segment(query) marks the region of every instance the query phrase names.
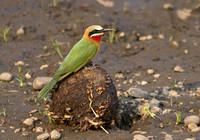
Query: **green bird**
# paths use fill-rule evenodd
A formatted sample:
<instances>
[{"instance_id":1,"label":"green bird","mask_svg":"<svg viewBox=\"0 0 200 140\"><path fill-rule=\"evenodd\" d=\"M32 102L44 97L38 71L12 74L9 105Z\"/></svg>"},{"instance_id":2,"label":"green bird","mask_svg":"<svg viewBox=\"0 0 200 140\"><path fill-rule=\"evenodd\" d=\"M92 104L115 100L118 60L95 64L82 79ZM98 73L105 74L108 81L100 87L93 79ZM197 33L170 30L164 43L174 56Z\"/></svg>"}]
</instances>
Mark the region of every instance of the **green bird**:
<instances>
[{"instance_id":1,"label":"green bird","mask_svg":"<svg viewBox=\"0 0 200 140\"><path fill-rule=\"evenodd\" d=\"M105 29L102 27L98 25L91 25L93 26L89 26L85 31L81 40L76 43L72 48L56 72L53 76L51 81L46 85L44 87L38 94L38 98L40 98L41 99L45 97L47 93L51 90L58 81L61 80L71 74L71 73L76 72L89 62L96 54L99 49L100 45L100 40L103 34L108 31L112 31L114 29Z\"/></svg>"}]
</instances>

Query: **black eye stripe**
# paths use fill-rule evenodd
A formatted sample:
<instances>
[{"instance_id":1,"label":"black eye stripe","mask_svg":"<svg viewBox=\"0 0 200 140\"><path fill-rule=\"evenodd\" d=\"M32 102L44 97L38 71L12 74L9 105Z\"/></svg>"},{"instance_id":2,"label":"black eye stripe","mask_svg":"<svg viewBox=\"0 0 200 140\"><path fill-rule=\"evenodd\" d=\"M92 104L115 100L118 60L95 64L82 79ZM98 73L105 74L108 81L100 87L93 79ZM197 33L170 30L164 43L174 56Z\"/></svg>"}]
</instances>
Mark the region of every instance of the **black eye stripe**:
<instances>
[{"instance_id":1,"label":"black eye stripe","mask_svg":"<svg viewBox=\"0 0 200 140\"><path fill-rule=\"evenodd\" d=\"M89 31L89 36L90 36L97 33L102 33L104 31L102 30L95 30L97 29L93 30L90 32Z\"/></svg>"}]
</instances>

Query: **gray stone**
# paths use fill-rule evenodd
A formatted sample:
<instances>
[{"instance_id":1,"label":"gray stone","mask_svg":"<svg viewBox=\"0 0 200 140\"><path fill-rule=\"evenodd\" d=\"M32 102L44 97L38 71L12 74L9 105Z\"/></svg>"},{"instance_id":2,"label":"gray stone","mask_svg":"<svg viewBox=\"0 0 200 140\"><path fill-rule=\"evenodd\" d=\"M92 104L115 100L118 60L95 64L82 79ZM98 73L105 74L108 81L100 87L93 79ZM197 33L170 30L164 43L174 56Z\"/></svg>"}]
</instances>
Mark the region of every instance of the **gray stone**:
<instances>
[{"instance_id":1,"label":"gray stone","mask_svg":"<svg viewBox=\"0 0 200 140\"><path fill-rule=\"evenodd\" d=\"M51 134L51 139L57 140L60 139L61 135L57 130L53 130L52 132L51 130L50 136Z\"/></svg>"},{"instance_id":2,"label":"gray stone","mask_svg":"<svg viewBox=\"0 0 200 140\"><path fill-rule=\"evenodd\" d=\"M52 78L50 77L36 77L33 82L33 88L36 89L41 89L47 84L51 81Z\"/></svg>"},{"instance_id":3,"label":"gray stone","mask_svg":"<svg viewBox=\"0 0 200 140\"><path fill-rule=\"evenodd\" d=\"M11 73L7 72L4 72L0 74L0 80L3 81L7 81L7 82L11 81L13 77Z\"/></svg>"},{"instance_id":4,"label":"gray stone","mask_svg":"<svg viewBox=\"0 0 200 140\"><path fill-rule=\"evenodd\" d=\"M39 140L44 140L48 139L50 135L48 133L44 133L40 135L38 135L36 139Z\"/></svg>"},{"instance_id":5,"label":"gray stone","mask_svg":"<svg viewBox=\"0 0 200 140\"><path fill-rule=\"evenodd\" d=\"M161 104L162 103L158 100L154 98L150 101L150 106L153 107L159 107Z\"/></svg>"},{"instance_id":6,"label":"gray stone","mask_svg":"<svg viewBox=\"0 0 200 140\"><path fill-rule=\"evenodd\" d=\"M169 94L169 88L168 87L164 87L162 90L162 94L168 96Z\"/></svg>"},{"instance_id":7,"label":"gray stone","mask_svg":"<svg viewBox=\"0 0 200 140\"><path fill-rule=\"evenodd\" d=\"M128 92L128 95L133 97L140 98L148 98L149 97L148 92L145 91L137 88L129 88L127 92Z\"/></svg>"}]
</instances>

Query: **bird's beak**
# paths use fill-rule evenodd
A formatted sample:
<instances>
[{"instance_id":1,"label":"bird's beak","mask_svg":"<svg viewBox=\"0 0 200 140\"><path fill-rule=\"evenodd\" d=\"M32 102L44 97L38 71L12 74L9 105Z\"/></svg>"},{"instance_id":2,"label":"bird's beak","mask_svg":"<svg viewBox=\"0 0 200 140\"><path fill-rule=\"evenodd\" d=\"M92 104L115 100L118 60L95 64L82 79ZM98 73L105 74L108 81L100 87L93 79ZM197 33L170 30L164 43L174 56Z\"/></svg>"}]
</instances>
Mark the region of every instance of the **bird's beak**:
<instances>
[{"instance_id":1,"label":"bird's beak","mask_svg":"<svg viewBox=\"0 0 200 140\"><path fill-rule=\"evenodd\" d=\"M103 29L103 32L116 31L113 29Z\"/></svg>"}]
</instances>

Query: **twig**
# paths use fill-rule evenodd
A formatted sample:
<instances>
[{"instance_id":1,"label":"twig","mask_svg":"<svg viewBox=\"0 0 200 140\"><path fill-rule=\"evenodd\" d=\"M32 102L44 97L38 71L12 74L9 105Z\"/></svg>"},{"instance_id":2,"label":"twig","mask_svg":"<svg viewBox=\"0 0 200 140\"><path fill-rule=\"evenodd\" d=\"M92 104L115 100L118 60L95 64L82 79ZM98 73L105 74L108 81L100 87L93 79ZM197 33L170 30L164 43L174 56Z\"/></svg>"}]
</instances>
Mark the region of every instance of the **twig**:
<instances>
[{"instance_id":1,"label":"twig","mask_svg":"<svg viewBox=\"0 0 200 140\"><path fill-rule=\"evenodd\" d=\"M92 102L91 98L88 97L88 98L90 102L89 106L97 119L99 116L99 115L95 113L94 109L92 107Z\"/></svg>"},{"instance_id":2,"label":"twig","mask_svg":"<svg viewBox=\"0 0 200 140\"><path fill-rule=\"evenodd\" d=\"M100 127L106 134L110 134L101 124Z\"/></svg>"}]
</instances>

